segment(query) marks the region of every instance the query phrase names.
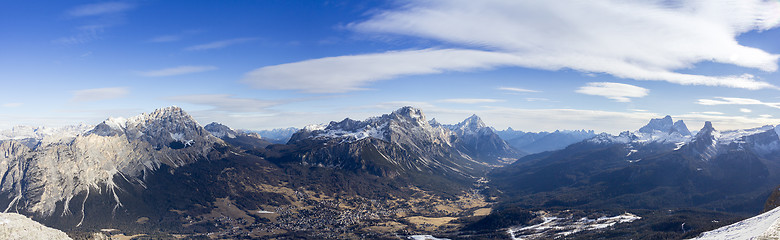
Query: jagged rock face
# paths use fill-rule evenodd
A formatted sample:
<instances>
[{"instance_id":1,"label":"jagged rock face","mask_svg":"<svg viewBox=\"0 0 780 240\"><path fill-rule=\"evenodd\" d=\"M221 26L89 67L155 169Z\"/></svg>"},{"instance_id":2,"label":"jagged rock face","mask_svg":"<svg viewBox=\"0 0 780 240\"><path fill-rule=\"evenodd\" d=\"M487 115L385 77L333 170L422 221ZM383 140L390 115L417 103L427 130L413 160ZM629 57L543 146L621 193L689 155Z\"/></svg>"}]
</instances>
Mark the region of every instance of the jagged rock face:
<instances>
[{"instance_id":1,"label":"jagged rock face","mask_svg":"<svg viewBox=\"0 0 780 240\"><path fill-rule=\"evenodd\" d=\"M164 164L173 168L206 158L216 145L225 145L223 141L214 137L206 131L190 116L176 106L157 110L150 114L143 114L126 120L112 118L98 125L94 129L67 142L59 142L42 145L33 150L23 148L19 144L11 142L0 145L3 152L7 153L2 165L7 167L0 173L3 177L1 193L12 199L7 209L11 208L34 213L44 216L50 216L54 213L58 203L63 203L62 215L71 214L70 202L76 195L94 190L99 190L114 196L115 208L121 207L122 203L116 194L118 190L114 180L117 176L128 182L144 186L144 177Z\"/></svg>"},{"instance_id":2,"label":"jagged rock face","mask_svg":"<svg viewBox=\"0 0 780 240\"><path fill-rule=\"evenodd\" d=\"M690 133L685 125L682 121L678 121L673 123L672 117L668 115L666 117L658 119L653 119L645 126L637 130L642 133L650 133L659 132L670 133L676 131L684 135L690 135Z\"/></svg>"},{"instance_id":3,"label":"jagged rock face","mask_svg":"<svg viewBox=\"0 0 780 240\"><path fill-rule=\"evenodd\" d=\"M677 120L673 125L671 131L673 132L677 132L683 135L684 136L688 136L692 135L687 126L682 120Z\"/></svg>"},{"instance_id":4,"label":"jagged rock face","mask_svg":"<svg viewBox=\"0 0 780 240\"><path fill-rule=\"evenodd\" d=\"M361 121L346 119L340 122L332 122L326 126L308 126L292 136L288 144L297 146L300 150L296 156L303 164L343 168L358 171L366 171L381 176L395 177L410 172L441 173L448 175L468 178L485 167L453 147L452 140L458 138L456 134L442 126L430 126L421 110L410 107L404 107L391 113Z\"/></svg>"},{"instance_id":5,"label":"jagged rock face","mask_svg":"<svg viewBox=\"0 0 780 240\"><path fill-rule=\"evenodd\" d=\"M476 115L473 115L459 123L454 125L443 125L455 133L457 137L453 144L458 150L467 154L478 160L497 165L502 165L511 163L523 154L514 149L505 141L501 138Z\"/></svg>"},{"instance_id":6,"label":"jagged rock face","mask_svg":"<svg viewBox=\"0 0 780 240\"><path fill-rule=\"evenodd\" d=\"M72 240L65 233L59 230L47 227L24 216L16 213L0 213L0 239L16 239L21 240L30 239L28 240L36 239L59 240Z\"/></svg>"}]
</instances>

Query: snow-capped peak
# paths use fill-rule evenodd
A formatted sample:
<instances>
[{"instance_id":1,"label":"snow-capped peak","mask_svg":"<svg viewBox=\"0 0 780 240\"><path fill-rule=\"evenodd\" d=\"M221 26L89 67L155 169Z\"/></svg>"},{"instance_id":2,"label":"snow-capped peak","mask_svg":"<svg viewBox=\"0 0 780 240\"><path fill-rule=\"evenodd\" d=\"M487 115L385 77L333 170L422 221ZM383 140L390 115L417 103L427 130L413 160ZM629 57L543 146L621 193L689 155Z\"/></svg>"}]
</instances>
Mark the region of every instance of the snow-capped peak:
<instances>
[{"instance_id":1,"label":"snow-capped peak","mask_svg":"<svg viewBox=\"0 0 780 240\"><path fill-rule=\"evenodd\" d=\"M630 143L632 142L641 144L657 142L658 143L673 143L680 146L691 141L691 134L684 122L681 120L674 122L671 116L667 115L666 117L662 118L651 119L649 123L638 130L633 132L622 132L619 136L614 136L606 134L601 134L588 141L596 143Z\"/></svg>"},{"instance_id":2,"label":"snow-capped peak","mask_svg":"<svg viewBox=\"0 0 780 240\"><path fill-rule=\"evenodd\" d=\"M644 133L653 133L657 131L662 132L668 132L672 129L673 123L672 117L668 115L663 118L661 118L651 119L649 123L638 130L639 132Z\"/></svg>"},{"instance_id":3,"label":"snow-capped peak","mask_svg":"<svg viewBox=\"0 0 780 240\"><path fill-rule=\"evenodd\" d=\"M463 121L457 124L453 125L445 125L446 127L460 135L471 135L476 134L485 129L490 129L486 125L481 119L481 118L474 114Z\"/></svg>"},{"instance_id":4,"label":"snow-capped peak","mask_svg":"<svg viewBox=\"0 0 780 240\"><path fill-rule=\"evenodd\" d=\"M486 127L486 124L482 121L480 117L475 114L474 114L460 123L460 125L467 126L474 129L478 128L482 128Z\"/></svg>"},{"instance_id":5,"label":"snow-capped peak","mask_svg":"<svg viewBox=\"0 0 780 240\"><path fill-rule=\"evenodd\" d=\"M649 134L666 133L670 134L676 132L683 136L690 136L691 134L685 123L681 120L674 122L671 116L668 115L663 118L651 119L649 123L638 130L639 133Z\"/></svg>"},{"instance_id":6,"label":"snow-capped peak","mask_svg":"<svg viewBox=\"0 0 780 240\"><path fill-rule=\"evenodd\" d=\"M322 140L337 139L341 139L346 142L352 142L368 138L374 138L389 141L393 132L406 134L409 133L427 135L431 134L440 135L448 135L445 133L439 133L446 130L433 127L426 119L421 109L406 106L396 110L389 114L385 114L381 116L369 118L363 121L354 120L347 118L339 122L332 121L327 125L310 125L295 134L291 137L290 142L294 142L304 139L317 139Z\"/></svg>"},{"instance_id":7,"label":"snow-capped peak","mask_svg":"<svg viewBox=\"0 0 780 240\"><path fill-rule=\"evenodd\" d=\"M421 110L410 106L406 106L394 111L391 115L403 116L412 119L421 119L424 121L425 117Z\"/></svg>"}]
</instances>

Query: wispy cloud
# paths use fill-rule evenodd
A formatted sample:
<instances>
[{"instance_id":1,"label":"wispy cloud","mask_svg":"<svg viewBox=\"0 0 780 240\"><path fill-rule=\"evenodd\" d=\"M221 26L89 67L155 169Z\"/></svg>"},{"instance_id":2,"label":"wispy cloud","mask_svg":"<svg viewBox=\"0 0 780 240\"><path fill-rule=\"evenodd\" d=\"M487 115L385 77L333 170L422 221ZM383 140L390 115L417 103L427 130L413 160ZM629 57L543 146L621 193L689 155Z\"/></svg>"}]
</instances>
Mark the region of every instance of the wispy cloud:
<instances>
[{"instance_id":1,"label":"wispy cloud","mask_svg":"<svg viewBox=\"0 0 780 240\"><path fill-rule=\"evenodd\" d=\"M760 105L780 109L780 102L773 103L771 102L764 102L760 100L755 99L743 98L721 97L717 97L714 99L699 99L696 103L703 105Z\"/></svg>"},{"instance_id":2,"label":"wispy cloud","mask_svg":"<svg viewBox=\"0 0 780 240\"><path fill-rule=\"evenodd\" d=\"M750 109L744 108L740 108L739 111L745 113L750 113L753 111Z\"/></svg>"},{"instance_id":3,"label":"wispy cloud","mask_svg":"<svg viewBox=\"0 0 780 240\"><path fill-rule=\"evenodd\" d=\"M77 33L74 35L58 38L50 41L55 44L66 45L73 45L82 44L97 40L101 38L101 34L104 32L104 28L92 27L81 27L77 28Z\"/></svg>"},{"instance_id":4,"label":"wispy cloud","mask_svg":"<svg viewBox=\"0 0 780 240\"><path fill-rule=\"evenodd\" d=\"M196 45L185 48L186 51L197 51L204 50L217 49L224 48L229 46L238 44L253 41L258 39L256 38L234 38L236 39L231 39L212 42L204 44Z\"/></svg>"},{"instance_id":5,"label":"wispy cloud","mask_svg":"<svg viewBox=\"0 0 780 240\"><path fill-rule=\"evenodd\" d=\"M182 37L179 35L162 35L164 36L159 36L152 38L147 41L151 42L155 42L157 43L166 42L173 42L181 40Z\"/></svg>"},{"instance_id":6,"label":"wispy cloud","mask_svg":"<svg viewBox=\"0 0 780 240\"><path fill-rule=\"evenodd\" d=\"M177 67L155 70L138 72L139 75L149 77L159 77L180 75L196 73L216 70L219 68L215 66L179 66Z\"/></svg>"},{"instance_id":7,"label":"wispy cloud","mask_svg":"<svg viewBox=\"0 0 780 240\"><path fill-rule=\"evenodd\" d=\"M106 3L88 4L75 7L65 12L65 15L74 18L85 18L87 23L79 26L75 28L75 33L69 36L62 37L52 40L51 43L63 45L74 45L83 44L100 39L102 34L106 29L120 24L124 22L124 18L122 14L127 11L134 9L135 5L124 2L104 2Z\"/></svg>"},{"instance_id":8,"label":"wispy cloud","mask_svg":"<svg viewBox=\"0 0 780 240\"><path fill-rule=\"evenodd\" d=\"M506 100L496 99L490 99L470 98L457 98L455 99L442 99L437 101L440 102L450 103L469 104L488 103L503 102Z\"/></svg>"},{"instance_id":9,"label":"wispy cloud","mask_svg":"<svg viewBox=\"0 0 780 240\"><path fill-rule=\"evenodd\" d=\"M213 108L212 111L237 112L241 112L245 113L250 112L263 112L269 110L267 108L280 104L280 101L264 100L249 98L242 98L227 94L207 94L205 95L188 95L169 97L169 100L201 105L209 106Z\"/></svg>"},{"instance_id":10,"label":"wispy cloud","mask_svg":"<svg viewBox=\"0 0 780 240\"><path fill-rule=\"evenodd\" d=\"M133 9L135 6L131 4L124 2L105 2L107 3L102 3L83 5L79 6L67 11L67 15L74 17L79 17L94 16L110 14L118 13Z\"/></svg>"},{"instance_id":11,"label":"wispy cloud","mask_svg":"<svg viewBox=\"0 0 780 240\"><path fill-rule=\"evenodd\" d=\"M674 70L694 67L696 63L709 61L768 71L777 71L779 55L739 44L735 37L748 31L772 29L780 25L780 1L749 0L737 2L723 1L682 1L670 6L663 1L542 1L485 0L481 1L459 0L432 0L428 1L411 2L398 9L375 13L369 20L348 25L349 29L369 33L406 35L474 48L509 53L526 60L518 62L517 66L550 70L569 68L589 73L606 73L617 77L641 80L657 80L686 85L718 86L749 89L778 88L749 74L729 76L711 76L679 73Z\"/></svg>"},{"instance_id":12,"label":"wispy cloud","mask_svg":"<svg viewBox=\"0 0 780 240\"><path fill-rule=\"evenodd\" d=\"M2 107L10 108L14 108L19 107L23 105L23 103L15 102L11 103L6 103L2 104Z\"/></svg>"},{"instance_id":13,"label":"wispy cloud","mask_svg":"<svg viewBox=\"0 0 780 240\"><path fill-rule=\"evenodd\" d=\"M179 41L185 38L193 35L198 34L204 32L201 30L194 29L192 30L187 30L172 34L162 35L156 36L146 41L149 42L156 43L175 42Z\"/></svg>"},{"instance_id":14,"label":"wispy cloud","mask_svg":"<svg viewBox=\"0 0 780 240\"><path fill-rule=\"evenodd\" d=\"M638 98L646 96L649 92L649 90L644 88L632 85L619 83L605 82L591 82L579 88L576 92L584 94L599 96L605 97L619 102L630 102L632 98Z\"/></svg>"},{"instance_id":15,"label":"wispy cloud","mask_svg":"<svg viewBox=\"0 0 780 240\"><path fill-rule=\"evenodd\" d=\"M124 87L115 87L111 88L100 88L79 90L73 92L73 98L70 100L73 102L91 102L104 100L115 99L124 97L129 94L129 90Z\"/></svg>"},{"instance_id":16,"label":"wispy cloud","mask_svg":"<svg viewBox=\"0 0 780 240\"><path fill-rule=\"evenodd\" d=\"M498 90L502 90L507 91L521 93L535 93L540 91L526 89L522 88L510 87L499 87Z\"/></svg>"},{"instance_id":17,"label":"wispy cloud","mask_svg":"<svg viewBox=\"0 0 780 240\"><path fill-rule=\"evenodd\" d=\"M258 88L299 90L315 93L334 93L361 90L367 83L409 75L433 74L451 71L470 71L480 69L487 69L510 64L520 59L508 54L473 50L449 49L425 49L423 50L391 51L382 53L321 58L292 63L264 67L256 69L246 74L242 81Z\"/></svg>"}]
</instances>

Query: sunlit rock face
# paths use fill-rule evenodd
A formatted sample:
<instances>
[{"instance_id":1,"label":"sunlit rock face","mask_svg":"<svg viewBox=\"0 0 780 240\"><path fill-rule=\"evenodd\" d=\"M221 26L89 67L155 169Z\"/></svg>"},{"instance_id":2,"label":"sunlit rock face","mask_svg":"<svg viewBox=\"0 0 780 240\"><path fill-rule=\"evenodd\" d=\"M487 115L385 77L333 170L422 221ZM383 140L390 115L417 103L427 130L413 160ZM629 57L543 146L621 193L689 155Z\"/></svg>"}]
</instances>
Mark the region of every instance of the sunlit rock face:
<instances>
[{"instance_id":1,"label":"sunlit rock face","mask_svg":"<svg viewBox=\"0 0 780 240\"><path fill-rule=\"evenodd\" d=\"M80 194L89 195L90 191L113 195L115 209L122 206L122 200L117 196L118 187L114 180L120 178L129 183L145 187L144 177L162 165L167 165L174 168L207 158L210 151L217 145L224 145L223 141L213 136L206 131L189 115L177 107L168 107L127 119L119 118L110 118L91 129L70 139L56 142L41 142L36 148L32 149L21 143L11 140L0 142L0 173L3 177L0 193L9 200L5 210L30 212L40 216L52 216L61 204L58 214L68 215L75 211L84 211L83 206L79 209L69 209L70 201Z\"/></svg>"}]
</instances>

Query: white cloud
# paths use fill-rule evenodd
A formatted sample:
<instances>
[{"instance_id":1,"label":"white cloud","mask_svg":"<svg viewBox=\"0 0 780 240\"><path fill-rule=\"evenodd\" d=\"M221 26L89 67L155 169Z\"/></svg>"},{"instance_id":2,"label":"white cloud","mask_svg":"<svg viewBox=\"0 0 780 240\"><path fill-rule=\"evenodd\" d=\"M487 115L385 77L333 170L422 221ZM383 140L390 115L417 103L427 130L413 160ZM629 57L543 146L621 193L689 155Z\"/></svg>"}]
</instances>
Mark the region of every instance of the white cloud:
<instances>
[{"instance_id":1,"label":"white cloud","mask_svg":"<svg viewBox=\"0 0 780 240\"><path fill-rule=\"evenodd\" d=\"M100 88L79 90L73 92L73 97L70 101L77 102L91 102L105 100L121 98L126 96L129 92L128 88L120 87L115 87L111 88Z\"/></svg>"},{"instance_id":2,"label":"white cloud","mask_svg":"<svg viewBox=\"0 0 780 240\"><path fill-rule=\"evenodd\" d=\"M535 93L540 91L526 89L513 87L499 87L498 90L511 91L511 92L526 93Z\"/></svg>"},{"instance_id":3,"label":"white cloud","mask_svg":"<svg viewBox=\"0 0 780 240\"><path fill-rule=\"evenodd\" d=\"M243 113L256 112L263 112L269 110L267 108L280 104L278 101L264 100L249 98L241 98L226 94L206 94L204 95L188 95L169 97L169 100L208 106L213 108L212 111L235 112Z\"/></svg>"},{"instance_id":4,"label":"white cloud","mask_svg":"<svg viewBox=\"0 0 780 240\"><path fill-rule=\"evenodd\" d=\"M749 74L733 76L709 76L678 73L674 70L694 67L696 63L710 61L775 72L779 55L768 53L760 49L740 45L735 37L748 31L773 29L780 24L780 2L759 0L732 1L675 1L673 5L665 1L576 1L456 0L431 0L410 2L398 9L376 13L367 21L350 24L348 28L367 33L396 34L437 40L469 47L509 53L523 59L516 66L554 70L568 68L586 72L606 73L617 77L641 80L657 80L686 85L720 86L749 89L778 88Z\"/></svg>"},{"instance_id":5,"label":"white cloud","mask_svg":"<svg viewBox=\"0 0 780 240\"><path fill-rule=\"evenodd\" d=\"M488 99L468 98L458 98L456 99L442 99L437 101L440 102L450 103L469 104L488 103L503 102L506 100L496 99Z\"/></svg>"},{"instance_id":6,"label":"white cloud","mask_svg":"<svg viewBox=\"0 0 780 240\"><path fill-rule=\"evenodd\" d=\"M134 8L134 6L128 3L122 2L107 2L105 3L101 3L84 5L76 7L68 11L67 14L73 17L77 17L94 16L117 13L123 12Z\"/></svg>"},{"instance_id":7,"label":"white cloud","mask_svg":"<svg viewBox=\"0 0 780 240\"><path fill-rule=\"evenodd\" d=\"M750 109L744 108L740 108L739 111L745 113L750 113L753 111Z\"/></svg>"},{"instance_id":8,"label":"white cloud","mask_svg":"<svg viewBox=\"0 0 780 240\"><path fill-rule=\"evenodd\" d=\"M234 38L236 39L231 39L212 42L204 44L196 45L185 48L186 51L198 51L203 50L218 49L227 47L232 45L253 41L258 39L256 38Z\"/></svg>"},{"instance_id":9,"label":"white cloud","mask_svg":"<svg viewBox=\"0 0 780 240\"><path fill-rule=\"evenodd\" d=\"M646 96L649 92L649 90L644 88L627 84L616 83L608 82L592 82L585 85L587 86L580 87L576 92L584 94L592 95L601 96L620 102L629 102L632 100L629 98L637 98Z\"/></svg>"},{"instance_id":10,"label":"white cloud","mask_svg":"<svg viewBox=\"0 0 780 240\"><path fill-rule=\"evenodd\" d=\"M696 103L703 105L760 105L780 109L780 102L777 103L763 102L759 100L746 98L742 98L720 97L716 97L716 99L699 99ZM715 100L719 98L721 100Z\"/></svg>"},{"instance_id":11,"label":"white cloud","mask_svg":"<svg viewBox=\"0 0 780 240\"><path fill-rule=\"evenodd\" d=\"M12 108L19 107L23 105L23 103L14 102L12 103L6 103L2 104L2 106L8 108Z\"/></svg>"},{"instance_id":12,"label":"white cloud","mask_svg":"<svg viewBox=\"0 0 780 240\"><path fill-rule=\"evenodd\" d=\"M214 66L180 66L178 67L168 68L164 69L138 72L139 75L149 77L156 77L171 76L188 74L195 73L217 70L218 68Z\"/></svg>"},{"instance_id":13,"label":"white cloud","mask_svg":"<svg viewBox=\"0 0 780 240\"><path fill-rule=\"evenodd\" d=\"M242 81L258 88L298 90L316 93L335 93L359 90L368 83L409 75L433 74L451 71L470 71L480 69L487 69L504 65L509 65L522 60L510 54L473 50L451 49L426 49L422 50L392 51L383 53L332 57L322 58L259 68L247 73Z\"/></svg>"}]
</instances>

